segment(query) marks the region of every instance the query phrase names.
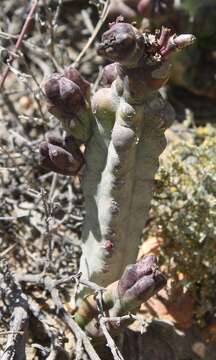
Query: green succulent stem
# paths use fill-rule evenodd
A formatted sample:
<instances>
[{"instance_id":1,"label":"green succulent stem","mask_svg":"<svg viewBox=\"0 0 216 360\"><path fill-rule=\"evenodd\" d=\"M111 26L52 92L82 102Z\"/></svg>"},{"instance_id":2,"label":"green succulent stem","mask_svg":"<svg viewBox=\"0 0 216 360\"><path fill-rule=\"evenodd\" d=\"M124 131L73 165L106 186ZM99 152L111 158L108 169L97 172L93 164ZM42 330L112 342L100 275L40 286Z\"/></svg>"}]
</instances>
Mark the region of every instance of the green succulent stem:
<instances>
[{"instance_id":1,"label":"green succulent stem","mask_svg":"<svg viewBox=\"0 0 216 360\"><path fill-rule=\"evenodd\" d=\"M82 235L82 254L80 264L80 268L83 278L88 279L103 287L107 286L119 280L128 264L135 264L137 257L141 234L149 213L150 204L154 188L154 177L159 165L159 157L166 146L165 129L170 126L174 119L174 111L171 106L161 95L159 89L169 80L170 66L168 59L170 53L189 45L194 41L194 37L188 34L178 36L171 34L171 30L163 27L160 33L140 33L136 28L118 18L103 35L102 40L98 47L98 53L112 61L113 76L109 76L109 68L106 74L110 78L106 83L112 86L99 89L93 96L89 98L89 85L74 68L70 67L62 74L57 74L45 84L45 89L53 110L57 110L57 116L61 119L69 137L73 138L78 143L83 142L86 146L84 156L85 165L82 178L82 183L85 200L86 215ZM72 163L72 157L67 155L68 147L61 151L49 145L44 144L43 154L46 158L46 163L56 169L60 168L63 174L64 166L57 162L68 158ZM91 291L82 286L78 295L78 304ZM75 168L71 167L71 175L79 168L77 163ZM77 153L76 160L82 160ZM61 156L54 156L59 151ZM65 175L69 170L65 168Z\"/></svg>"}]
</instances>

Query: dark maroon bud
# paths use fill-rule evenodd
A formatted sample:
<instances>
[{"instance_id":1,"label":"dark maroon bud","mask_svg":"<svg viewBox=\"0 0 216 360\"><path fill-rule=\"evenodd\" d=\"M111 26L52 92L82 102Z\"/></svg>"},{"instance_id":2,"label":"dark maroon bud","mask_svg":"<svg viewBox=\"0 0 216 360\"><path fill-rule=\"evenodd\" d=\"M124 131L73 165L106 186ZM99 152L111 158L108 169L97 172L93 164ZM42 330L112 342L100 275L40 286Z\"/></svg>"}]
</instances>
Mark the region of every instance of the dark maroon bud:
<instances>
[{"instance_id":1,"label":"dark maroon bud","mask_svg":"<svg viewBox=\"0 0 216 360\"><path fill-rule=\"evenodd\" d=\"M111 29L105 32L102 37L102 43L98 44L97 49L99 54L108 58L114 61L118 61L126 59L132 53L136 46L137 42L136 38L136 34L132 25L125 23L117 23L112 26Z\"/></svg>"},{"instance_id":2,"label":"dark maroon bud","mask_svg":"<svg viewBox=\"0 0 216 360\"><path fill-rule=\"evenodd\" d=\"M46 137L45 135L47 142L48 143L58 146L63 147L63 141L58 135L53 132L49 131L51 132L46 133Z\"/></svg>"},{"instance_id":3,"label":"dark maroon bud","mask_svg":"<svg viewBox=\"0 0 216 360\"><path fill-rule=\"evenodd\" d=\"M67 114L68 110L70 113L71 111L75 112L79 110L84 104L84 98L82 94L78 85L77 85L72 81L64 77L61 77L59 81L59 88L61 103L61 107Z\"/></svg>"},{"instance_id":4,"label":"dark maroon bud","mask_svg":"<svg viewBox=\"0 0 216 360\"><path fill-rule=\"evenodd\" d=\"M46 142L42 142L39 147L40 159L40 165L44 168L50 170L48 171L53 171L59 173L59 169L53 164L49 156L49 152L48 143Z\"/></svg>"},{"instance_id":5,"label":"dark maroon bud","mask_svg":"<svg viewBox=\"0 0 216 360\"><path fill-rule=\"evenodd\" d=\"M162 273L158 271L154 273L156 274L146 275L145 275L135 283L135 285L128 291L126 295L130 298L134 298L138 300L142 300L142 302L144 302L154 295L163 288L166 284L166 279Z\"/></svg>"},{"instance_id":6,"label":"dark maroon bud","mask_svg":"<svg viewBox=\"0 0 216 360\"><path fill-rule=\"evenodd\" d=\"M157 266L157 261L155 256L151 255L149 256L144 258L135 264L127 266L121 279L121 288L124 292L131 288L136 282L138 279L145 275L150 275Z\"/></svg>"},{"instance_id":7,"label":"dark maroon bud","mask_svg":"<svg viewBox=\"0 0 216 360\"><path fill-rule=\"evenodd\" d=\"M72 81L62 75L58 74L54 74L44 85L45 93L50 103L49 105L52 113L56 113L60 116L67 116L67 115L71 116L85 106L85 102L84 97L81 92L79 86ZM54 108L52 107L54 104Z\"/></svg>"},{"instance_id":8,"label":"dark maroon bud","mask_svg":"<svg viewBox=\"0 0 216 360\"><path fill-rule=\"evenodd\" d=\"M76 175L84 163L84 160L81 152L76 144L74 143L73 149L70 143L70 149L67 149L67 143L65 143L65 140L62 140L55 135L51 134L47 134L47 142L42 142L40 145L40 161L42 166L58 173L69 175ZM71 152L67 150L72 150Z\"/></svg>"},{"instance_id":9,"label":"dark maroon bud","mask_svg":"<svg viewBox=\"0 0 216 360\"><path fill-rule=\"evenodd\" d=\"M90 83L86 80L85 80L77 69L75 69L72 65L67 68L66 68L64 72L64 76L79 86L81 92L84 97L87 96L90 90Z\"/></svg>"},{"instance_id":10,"label":"dark maroon bud","mask_svg":"<svg viewBox=\"0 0 216 360\"><path fill-rule=\"evenodd\" d=\"M49 155L50 158L52 162L60 171L65 172L63 171L68 171L73 174L74 173L76 173L77 167L77 162L71 154L61 147L48 143ZM80 165L79 163L78 166Z\"/></svg>"},{"instance_id":11,"label":"dark maroon bud","mask_svg":"<svg viewBox=\"0 0 216 360\"><path fill-rule=\"evenodd\" d=\"M131 264L133 265L128 265L125 269L125 270L119 282L119 290L120 296L123 296L126 292L131 287L134 285L137 280L136 265L137 264Z\"/></svg>"},{"instance_id":12,"label":"dark maroon bud","mask_svg":"<svg viewBox=\"0 0 216 360\"><path fill-rule=\"evenodd\" d=\"M166 279L162 273L158 270L156 258L155 256L146 256L137 263L132 265L127 266L119 282L118 286L118 290L120 298L125 297L129 299L135 298L133 299L141 298L144 302L150 297L160 290L166 283Z\"/></svg>"},{"instance_id":13,"label":"dark maroon bud","mask_svg":"<svg viewBox=\"0 0 216 360\"><path fill-rule=\"evenodd\" d=\"M59 85L59 81L62 76L61 74L55 73L45 82L44 87L45 93L48 99L52 102L56 102L57 100L59 101L60 96Z\"/></svg>"},{"instance_id":14,"label":"dark maroon bud","mask_svg":"<svg viewBox=\"0 0 216 360\"><path fill-rule=\"evenodd\" d=\"M83 163L83 156L78 145L77 144L75 139L71 136L67 136L63 138L60 138L59 136L52 132L48 132L46 135L47 142L53 145L55 145L64 149L68 152L72 154L73 156L78 162Z\"/></svg>"},{"instance_id":15,"label":"dark maroon bud","mask_svg":"<svg viewBox=\"0 0 216 360\"><path fill-rule=\"evenodd\" d=\"M101 82L102 80L102 85L105 87L110 87L115 79L116 79L118 75L117 66L118 66L117 63L111 63L113 64L106 65L103 70L102 77Z\"/></svg>"},{"instance_id":16,"label":"dark maroon bud","mask_svg":"<svg viewBox=\"0 0 216 360\"><path fill-rule=\"evenodd\" d=\"M152 296L155 289L155 281L153 276L151 275L144 275L143 277L136 282L132 288L127 291L126 296L129 296L127 297L138 299L142 297L144 301Z\"/></svg>"}]
</instances>

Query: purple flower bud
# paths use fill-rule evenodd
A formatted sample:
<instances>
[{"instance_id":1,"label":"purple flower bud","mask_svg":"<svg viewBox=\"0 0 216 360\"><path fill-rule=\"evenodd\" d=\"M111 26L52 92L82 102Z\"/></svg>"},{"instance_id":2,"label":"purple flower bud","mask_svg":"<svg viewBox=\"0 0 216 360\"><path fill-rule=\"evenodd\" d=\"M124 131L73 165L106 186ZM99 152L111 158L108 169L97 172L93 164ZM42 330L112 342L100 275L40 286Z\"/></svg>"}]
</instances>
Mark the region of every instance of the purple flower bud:
<instances>
[{"instance_id":1,"label":"purple flower bud","mask_svg":"<svg viewBox=\"0 0 216 360\"><path fill-rule=\"evenodd\" d=\"M61 138L57 135L54 133L50 131L51 132L47 132L45 136L46 138L47 143L49 143L60 147L64 147L64 143L62 139L63 138Z\"/></svg>"},{"instance_id":2,"label":"purple flower bud","mask_svg":"<svg viewBox=\"0 0 216 360\"><path fill-rule=\"evenodd\" d=\"M72 81L62 75L58 74L54 74L45 84L44 87L46 95L51 104L55 106L60 113L71 116L85 106L85 101L80 89L79 86Z\"/></svg>"},{"instance_id":3,"label":"purple flower bud","mask_svg":"<svg viewBox=\"0 0 216 360\"><path fill-rule=\"evenodd\" d=\"M44 87L45 93L48 99L52 102L56 102L60 97L59 85L59 81L62 76L62 75L58 73L55 73L45 82Z\"/></svg>"},{"instance_id":4,"label":"purple flower bud","mask_svg":"<svg viewBox=\"0 0 216 360\"><path fill-rule=\"evenodd\" d=\"M155 256L147 256L135 264L127 266L119 282L118 287L118 291L120 299L127 299L131 301L132 299L136 300L140 299L143 301L149 300L148 299L162 288L166 284L166 280L163 274L158 270L156 258Z\"/></svg>"},{"instance_id":5,"label":"purple flower bud","mask_svg":"<svg viewBox=\"0 0 216 360\"><path fill-rule=\"evenodd\" d=\"M120 22L112 25L110 29L103 34L102 38L102 42L98 45L97 49L99 54L108 58L114 61L125 61L133 52L136 47L137 41L136 34L135 30L133 26L129 24Z\"/></svg>"},{"instance_id":6,"label":"purple flower bud","mask_svg":"<svg viewBox=\"0 0 216 360\"><path fill-rule=\"evenodd\" d=\"M74 110L72 111L75 112L79 110L84 104L84 98L82 94L78 85L77 85L72 81L64 77L61 77L59 81L59 85L60 95L62 103L63 106L66 107L65 111L67 112L67 108L71 110L68 111Z\"/></svg>"},{"instance_id":7,"label":"purple flower bud","mask_svg":"<svg viewBox=\"0 0 216 360\"><path fill-rule=\"evenodd\" d=\"M105 87L110 87L115 79L116 79L118 75L117 68L117 63L111 63L113 64L106 65L103 70L102 77L102 85Z\"/></svg>"},{"instance_id":8,"label":"purple flower bud","mask_svg":"<svg viewBox=\"0 0 216 360\"><path fill-rule=\"evenodd\" d=\"M39 148L40 152L40 162L42 166L58 173L66 175L74 175L78 173L84 162L83 157L77 145L71 140L63 141L59 138L52 134L48 134L47 137L47 141L41 143ZM72 147L72 142L74 143Z\"/></svg>"},{"instance_id":9,"label":"purple flower bud","mask_svg":"<svg viewBox=\"0 0 216 360\"><path fill-rule=\"evenodd\" d=\"M64 72L64 76L79 86L81 92L84 97L88 96L90 89L90 83L81 76L80 72L71 65L72 66L67 67Z\"/></svg>"},{"instance_id":10,"label":"purple flower bud","mask_svg":"<svg viewBox=\"0 0 216 360\"><path fill-rule=\"evenodd\" d=\"M44 141L45 142L40 143L39 149L40 157L40 165L44 168L58 173L59 171L59 170L52 162L50 158L49 153L48 143Z\"/></svg>"}]
</instances>

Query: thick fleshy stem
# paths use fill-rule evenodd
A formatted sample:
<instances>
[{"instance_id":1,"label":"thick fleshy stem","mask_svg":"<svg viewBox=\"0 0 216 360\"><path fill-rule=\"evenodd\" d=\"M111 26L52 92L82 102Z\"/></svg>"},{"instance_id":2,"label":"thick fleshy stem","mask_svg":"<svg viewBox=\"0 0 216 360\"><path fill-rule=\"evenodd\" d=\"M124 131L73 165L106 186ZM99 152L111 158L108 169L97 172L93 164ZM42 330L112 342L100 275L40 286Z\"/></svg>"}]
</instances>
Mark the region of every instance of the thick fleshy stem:
<instances>
[{"instance_id":1,"label":"thick fleshy stem","mask_svg":"<svg viewBox=\"0 0 216 360\"><path fill-rule=\"evenodd\" d=\"M86 160L89 165L84 173L84 191L86 202L87 215L83 231L83 252L81 260L81 269L84 277L88 277L103 286L119 278L127 264L135 261L137 254L140 234L147 218L152 194L154 187L154 175L158 167L158 157L165 147L166 143L164 131L171 123L174 117L173 108L158 94L158 89L168 80L170 68L167 58L160 53L162 46L166 46L162 40L159 45L157 37L148 33L141 34L129 24L119 22L113 25L103 36L98 48L98 52L116 63L114 68L117 75L110 88L101 89L94 96L92 100L92 107L96 120L97 125L87 149ZM90 166L94 161L95 167Z\"/></svg>"},{"instance_id":2,"label":"thick fleshy stem","mask_svg":"<svg viewBox=\"0 0 216 360\"><path fill-rule=\"evenodd\" d=\"M80 266L83 278L89 279L104 287L118 280L127 265L136 261L141 233L147 219L154 186L154 176L159 164L159 156L166 146L166 140L164 134L165 129L170 126L174 118L174 112L171 106L163 99L158 90L167 82L170 72L169 55L174 51L191 44L194 39L191 35L174 35L168 30L163 28L160 34L141 33L131 25L118 18L116 22L110 24L110 29L103 34L101 42L98 46L98 53L115 63L106 68L103 77L107 87L99 89L90 100L88 86L82 86L84 81L80 75L74 74L74 70L55 75L46 83L45 90L50 103L51 111L56 113L61 120L69 136L73 137L73 141L78 145L82 142L86 144L85 157L85 165L82 178L82 182L85 199L86 214L82 236L83 245ZM78 304L88 291L85 287L80 289ZM79 170L74 156L75 166L73 171ZM48 152L49 158L54 162L52 154ZM68 158L72 165L72 157ZM65 153L62 159L67 159ZM57 163L58 168L64 169ZM81 79L79 84L77 79Z\"/></svg>"}]
</instances>

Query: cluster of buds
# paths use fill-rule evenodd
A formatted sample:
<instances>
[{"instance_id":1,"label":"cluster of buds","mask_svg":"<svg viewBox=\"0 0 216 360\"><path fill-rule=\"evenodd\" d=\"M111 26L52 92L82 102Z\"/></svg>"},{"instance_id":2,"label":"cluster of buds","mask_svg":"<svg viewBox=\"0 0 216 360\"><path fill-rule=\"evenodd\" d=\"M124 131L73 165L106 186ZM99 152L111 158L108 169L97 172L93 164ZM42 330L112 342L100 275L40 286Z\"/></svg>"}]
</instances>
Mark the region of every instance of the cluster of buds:
<instances>
[{"instance_id":1,"label":"cluster of buds","mask_svg":"<svg viewBox=\"0 0 216 360\"><path fill-rule=\"evenodd\" d=\"M54 134L47 134L46 139L40 146L40 151L41 165L50 170L66 175L76 175L84 164L84 159L79 147L80 143L86 142L89 138L90 124L89 102L90 92L90 83L81 76L78 70L71 66L65 69L63 74L57 73L53 74L50 79L47 80L44 86L45 93L48 101L47 105L48 105L49 112L61 120L64 127L68 134L65 138L62 139Z\"/></svg>"},{"instance_id":2,"label":"cluster of buds","mask_svg":"<svg viewBox=\"0 0 216 360\"><path fill-rule=\"evenodd\" d=\"M139 308L141 302L145 302L163 288L166 284L166 279L159 269L157 263L156 257L152 255L143 258L135 264L127 266L121 278L118 283L118 296L121 301L121 308L120 313L124 311L130 311L135 308Z\"/></svg>"},{"instance_id":3,"label":"cluster of buds","mask_svg":"<svg viewBox=\"0 0 216 360\"><path fill-rule=\"evenodd\" d=\"M98 47L99 54L107 57L114 62L104 67L102 75L102 82L105 87L110 87L115 79L123 72L120 68L118 61L121 61L121 64L126 66L129 65L131 69L130 72L133 72L134 67L133 62L135 63L137 78L141 79L144 78L149 87L153 89L158 89L166 83L170 74L170 68L169 57L172 53L180 50L194 43L195 39L195 36L188 34L178 35L174 34L170 28L162 27L161 31L157 30L154 35L147 32L141 35L136 29L120 21L120 18L117 18L117 23L110 23L110 30L105 33L102 38L102 42Z\"/></svg>"},{"instance_id":4,"label":"cluster of buds","mask_svg":"<svg viewBox=\"0 0 216 360\"><path fill-rule=\"evenodd\" d=\"M73 118L78 111L83 107L85 102L84 98L85 98L89 90L89 84L80 74L75 68L70 67L62 74L58 74L60 73L53 74L51 78L45 83L45 90L47 98L50 102L49 111L54 114L59 113L63 116Z\"/></svg>"}]
</instances>

